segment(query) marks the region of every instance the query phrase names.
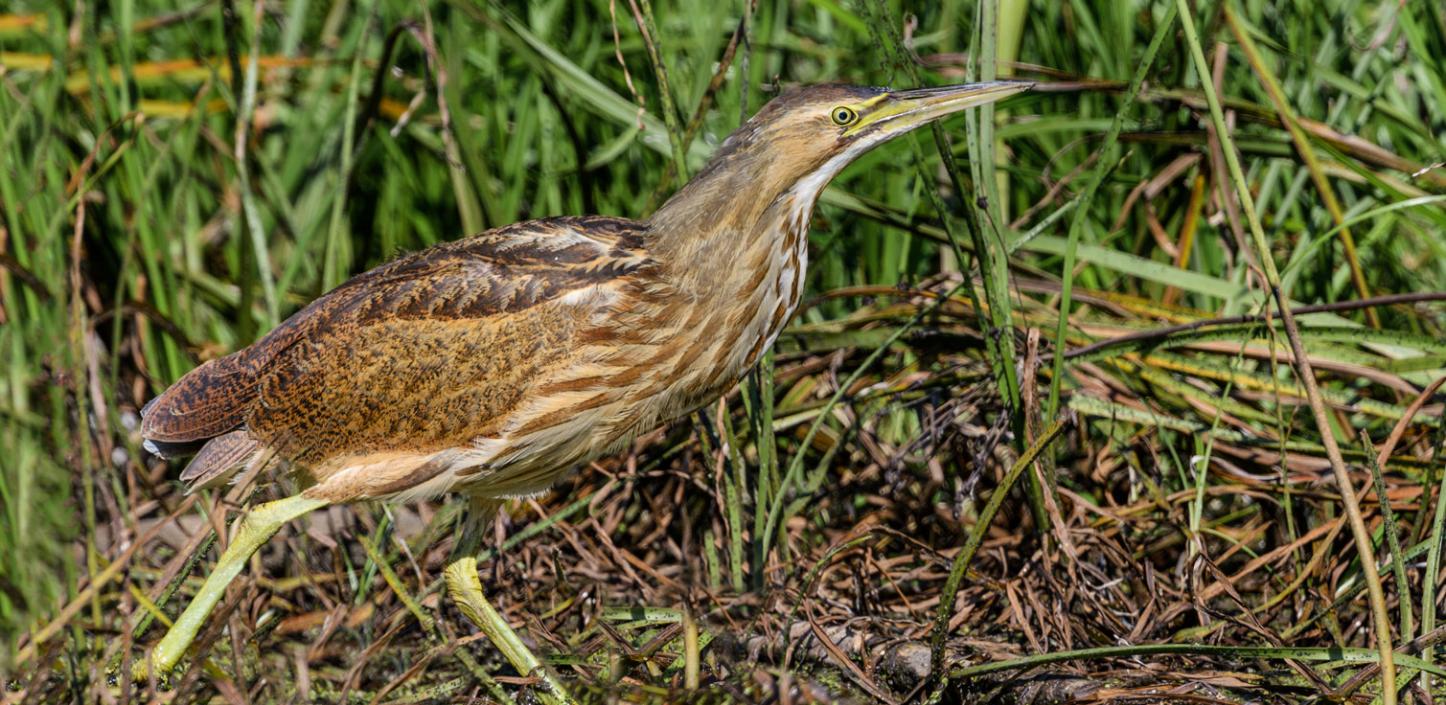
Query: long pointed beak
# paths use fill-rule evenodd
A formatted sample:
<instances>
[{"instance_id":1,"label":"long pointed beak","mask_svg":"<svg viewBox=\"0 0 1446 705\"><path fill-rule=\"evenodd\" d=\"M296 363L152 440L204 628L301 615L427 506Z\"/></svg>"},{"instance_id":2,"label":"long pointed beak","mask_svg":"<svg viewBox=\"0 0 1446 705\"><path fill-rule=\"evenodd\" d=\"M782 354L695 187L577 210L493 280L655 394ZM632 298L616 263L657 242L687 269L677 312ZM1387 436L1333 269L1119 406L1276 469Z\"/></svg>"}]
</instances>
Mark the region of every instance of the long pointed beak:
<instances>
[{"instance_id":1,"label":"long pointed beak","mask_svg":"<svg viewBox=\"0 0 1446 705\"><path fill-rule=\"evenodd\" d=\"M892 92L885 94L868 111L863 111L858 122L848 133L853 134L876 130L894 134L905 132L944 116L972 107L995 102L1003 98L1030 89L1035 84L1023 81L994 81L990 82Z\"/></svg>"}]
</instances>

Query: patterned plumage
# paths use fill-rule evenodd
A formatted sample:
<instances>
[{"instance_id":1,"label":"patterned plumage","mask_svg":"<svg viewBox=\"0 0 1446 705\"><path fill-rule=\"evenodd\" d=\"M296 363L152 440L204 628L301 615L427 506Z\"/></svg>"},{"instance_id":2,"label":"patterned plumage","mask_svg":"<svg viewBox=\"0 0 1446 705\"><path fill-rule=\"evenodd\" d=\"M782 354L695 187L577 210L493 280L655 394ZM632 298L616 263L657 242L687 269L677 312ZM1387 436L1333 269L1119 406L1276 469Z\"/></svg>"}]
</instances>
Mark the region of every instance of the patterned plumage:
<instances>
[{"instance_id":1,"label":"patterned plumage","mask_svg":"<svg viewBox=\"0 0 1446 705\"><path fill-rule=\"evenodd\" d=\"M542 493L574 467L621 447L638 434L686 414L726 393L772 343L799 304L806 276L808 223L819 193L844 166L872 147L937 118L1026 89L1028 84L995 82L902 92L838 85L800 88L781 94L727 139L707 166L645 222L598 216L552 218L519 223L413 253L351 279L308 305L250 347L197 367L145 407L141 429L147 448L160 455L197 454L180 478L195 488L223 481L241 467L288 466L306 482L304 493L250 511L201 590L141 667L173 668L247 558L288 520L330 503L369 499L403 499L459 491L484 510L506 498Z\"/></svg>"},{"instance_id":2,"label":"patterned plumage","mask_svg":"<svg viewBox=\"0 0 1446 705\"><path fill-rule=\"evenodd\" d=\"M426 496L457 490L487 501L543 492L571 468L625 445L635 435L687 413L727 392L772 342L798 305L807 271L807 224L819 192L836 173L865 150L912 127L893 106L902 99L927 108L940 91L893 92L832 84L793 90L774 99L726 141L706 167L646 222L598 216L552 218L519 223L410 254L353 278L310 304L250 347L198 367L145 407L141 432L150 450L163 455L200 451L181 477L195 488L214 484L247 465L279 461L294 469L308 483L307 495L330 502ZM846 121L873 110L878 124L868 131Z\"/></svg>"},{"instance_id":3,"label":"patterned plumage","mask_svg":"<svg viewBox=\"0 0 1446 705\"><path fill-rule=\"evenodd\" d=\"M771 114L826 91L835 100L859 97L866 89L829 87L782 97L736 135L688 189L736 192L707 228L695 212L684 213L689 240L662 231L673 211L666 205L652 223L604 217L563 217L520 223L411 254L354 278L304 308L254 345L198 367L146 407L141 433L156 452L202 450L181 477L199 487L215 483L246 464L279 458L313 483L308 493L331 501L433 495L457 488L482 497L499 498L543 492L568 468L620 446L638 433L685 413L726 391L771 342L798 303L806 264L806 226L818 189L760 200L733 181L738 160L754 159ZM760 216L782 209L783 232L756 227ZM655 259L649 245L672 250ZM681 259L679 247L696 251Z\"/></svg>"}]
</instances>

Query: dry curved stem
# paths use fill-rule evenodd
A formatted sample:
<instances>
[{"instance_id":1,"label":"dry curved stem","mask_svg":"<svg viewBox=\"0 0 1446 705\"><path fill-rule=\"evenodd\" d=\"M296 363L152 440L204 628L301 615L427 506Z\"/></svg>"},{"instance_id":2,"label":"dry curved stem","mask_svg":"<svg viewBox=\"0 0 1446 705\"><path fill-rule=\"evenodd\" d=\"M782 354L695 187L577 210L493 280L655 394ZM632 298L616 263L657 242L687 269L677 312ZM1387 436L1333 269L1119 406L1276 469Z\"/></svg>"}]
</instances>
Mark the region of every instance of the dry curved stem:
<instances>
[{"instance_id":1,"label":"dry curved stem","mask_svg":"<svg viewBox=\"0 0 1446 705\"><path fill-rule=\"evenodd\" d=\"M1219 136L1229 174L1248 224L1252 242L1279 312L1293 356L1293 363L1303 388L1337 484L1360 559L1363 580L1367 585L1380 659L1382 702L1386 705L1396 705L1396 671L1393 658L1390 619L1368 528L1361 513L1348 470L1332 430L1312 366L1306 354L1296 322L1264 234L1263 228L1231 137L1225 126L1220 100L1210 79L1209 70L1190 8L1185 0L1176 0L1191 55L1200 78L1212 122Z\"/></svg>"},{"instance_id":2,"label":"dry curved stem","mask_svg":"<svg viewBox=\"0 0 1446 705\"><path fill-rule=\"evenodd\" d=\"M1066 350L1064 357L1069 359L1087 356L1105 349L1137 342L1160 340L1172 335L1217 326L1268 322L1266 313L1258 313L1205 319L1133 332ZM1378 296L1366 299L1299 306L1292 309L1293 316L1320 313L1331 313L1410 303L1446 301L1446 292L1418 292L1414 293ZM1053 359L1053 353L1047 353L1041 356L1045 359Z\"/></svg>"},{"instance_id":3,"label":"dry curved stem","mask_svg":"<svg viewBox=\"0 0 1446 705\"><path fill-rule=\"evenodd\" d=\"M1349 268L1352 282L1360 298L1369 299L1371 293L1360 263L1355 242L1346 221L1344 212L1306 134L1300 125L1298 117L1288 102L1278 81L1267 66L1232 5L1227 3L1224 9L1225 19L1242 50L1263 85L1280 121L1289 134L1336 227ZM1365 313L1371 328L1380 329L1382 324L1374 308L1366 308Z\"/></svg>"}]
</instances>

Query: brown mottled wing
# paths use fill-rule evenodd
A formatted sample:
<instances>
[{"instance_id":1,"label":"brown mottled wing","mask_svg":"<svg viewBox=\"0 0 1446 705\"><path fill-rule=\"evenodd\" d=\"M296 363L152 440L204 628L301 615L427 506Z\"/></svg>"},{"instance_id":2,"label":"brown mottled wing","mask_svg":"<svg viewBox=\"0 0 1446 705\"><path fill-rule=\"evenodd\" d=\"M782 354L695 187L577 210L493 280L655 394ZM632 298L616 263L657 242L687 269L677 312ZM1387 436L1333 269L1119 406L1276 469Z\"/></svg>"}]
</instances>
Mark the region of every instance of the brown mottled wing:
<instances>
[{"instance_id":1,"label":"brown mottled wing","mask_svg":"<svg viewBox=\"0 0 1446 705\"><path fill-rule=\"evenodd\" d=\"M514 403L524 380L548 362L574 326L576 315L563 305L545 305L572 293L605 286L647 265L641 224L611 217L567 217L521 223L411 254L353 278L304 308L252 346L198 367L145 407L141 433L153 450L181 450L245 426L254 438L295 459L312 460L341 452L374 450L388 438L412 438L420 445L485 423L486 417Z\"/></svg>"}]
</instances>

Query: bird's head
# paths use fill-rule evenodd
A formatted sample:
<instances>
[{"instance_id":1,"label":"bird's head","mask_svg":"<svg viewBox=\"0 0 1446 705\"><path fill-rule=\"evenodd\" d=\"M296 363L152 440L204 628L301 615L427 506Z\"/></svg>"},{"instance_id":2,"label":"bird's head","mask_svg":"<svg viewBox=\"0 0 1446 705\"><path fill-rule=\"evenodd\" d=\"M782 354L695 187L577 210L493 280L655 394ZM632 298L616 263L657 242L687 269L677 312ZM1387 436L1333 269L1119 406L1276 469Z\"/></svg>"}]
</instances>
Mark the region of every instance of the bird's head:
<instances>
[{"instance_id":1,"label":"bird's head","mask_svg":"<svg viewBox=\"0 0 1446 705\"><path fill-rule=\"evenodd\" d=\"M943 117L973 107L994 102L1030 88L1032 83L1012 81L995 81L943 87L896 91L886 89L837 84L816 85L789 90L772 100L738 131L763 144L779 159L796 165L801 179L818 172L834 172L872 147Z\"/></svg>"},{"instance_id":2,"label":"bird's head","mask_svg":"<svg viewBox=\"0 0 1446 705\"><path fill-rule=\"evenodd\" d=\"M689 207L691 218L700 215L694 208L714 206L736 210L737 202L728 196L746 193L757 205L766 206L774 198L793 192L811 206L814 198L837 173L868 150L892 138L964 109L990 103L1031 88L1031 82L994 81L943 87L899 91L841 84L821 84L788 89L773 99L727 139L707 165L674 200Z\"/></svg>"}]
</instances>

